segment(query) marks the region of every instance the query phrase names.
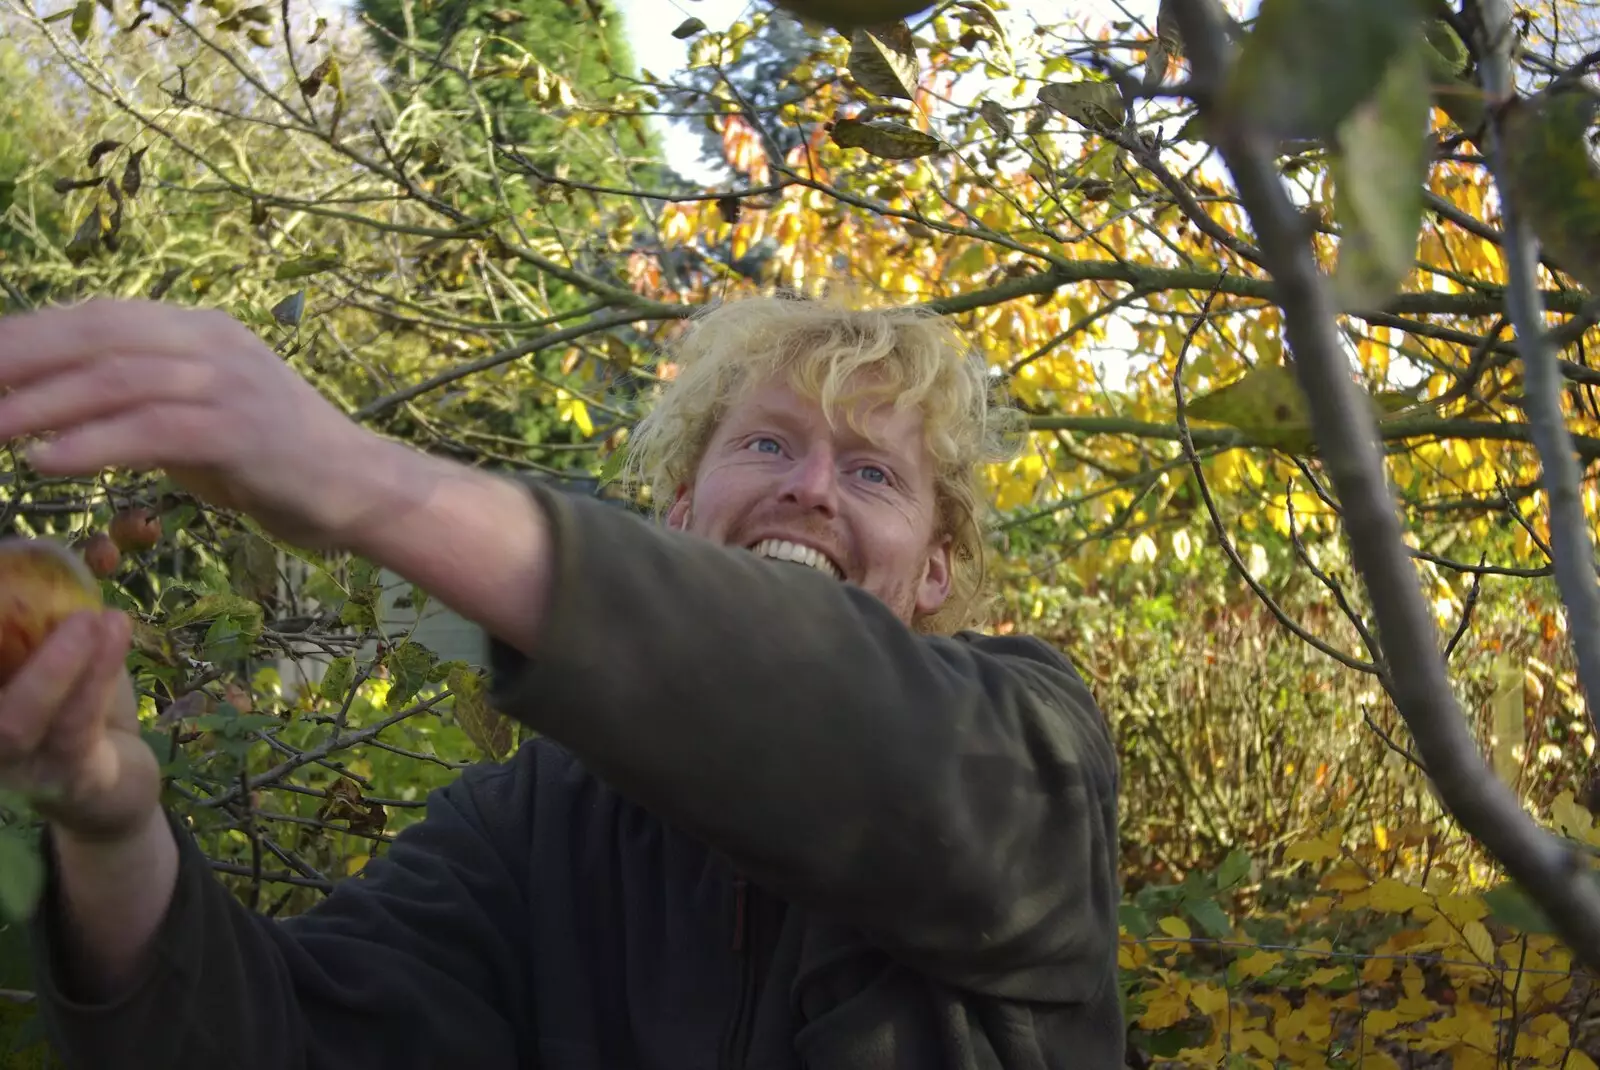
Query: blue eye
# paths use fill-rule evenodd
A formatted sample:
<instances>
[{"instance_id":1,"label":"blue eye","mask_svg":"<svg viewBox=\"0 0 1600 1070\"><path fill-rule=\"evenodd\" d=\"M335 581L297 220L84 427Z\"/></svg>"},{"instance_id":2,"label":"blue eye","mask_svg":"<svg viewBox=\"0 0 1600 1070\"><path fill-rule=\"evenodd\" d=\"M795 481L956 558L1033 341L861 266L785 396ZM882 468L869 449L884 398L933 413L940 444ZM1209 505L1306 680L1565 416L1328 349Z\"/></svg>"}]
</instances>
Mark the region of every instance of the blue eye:
<instances>
[{"instance_id":1,"label":"blue eye","mask_svg":"<svg viewBox=\"0 0 1600 1070\"><path fill-rule=\"evenodd\" d=\"M863 477L870 482L885 484L889 482L889 478L887 472L879 466L873 465L865 465L859 470Z\"/></svg>"},{"instance_id":2,"label":"blue eye","mask_svg":"<svg viewBox=\"0 0 1600 1070\"><path fill-rule=\"evenodd\" d=\"M752 441L751 447L760 452L776 453L781 451L781 447L775 439L766 436L762 436Z\"/></svg>"}]
</instances>

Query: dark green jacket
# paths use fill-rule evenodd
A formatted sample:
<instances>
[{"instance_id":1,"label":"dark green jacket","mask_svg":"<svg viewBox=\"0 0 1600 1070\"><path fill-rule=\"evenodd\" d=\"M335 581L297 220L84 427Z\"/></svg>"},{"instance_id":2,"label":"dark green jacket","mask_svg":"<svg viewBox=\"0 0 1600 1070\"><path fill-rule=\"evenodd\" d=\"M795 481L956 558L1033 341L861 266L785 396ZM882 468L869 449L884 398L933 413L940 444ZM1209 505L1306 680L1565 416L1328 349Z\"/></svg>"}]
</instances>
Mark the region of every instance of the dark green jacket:
<instances>
[{"instance_id":1,"label":"dark green jacket","mask_svg":"<svg viewBox=\"0 0 1600 1070\"><path fill-rule=\"evenodd\" d=\"M409 1070L434 1067L467 1070L799 1070L1111 1070L1122 1065L1123 1031L1116 985L1116 764L1107 726L1078 675L1061 655L1031 637L918 636L868 594L819 574L663 530L607 504L533 487L552 515L559 565L540 650L530 660L490 641L495 705L542 734L506 763L473 769L429 799L428 817L306 915L275 922L249 912L215 881L192 839L176 823L182 856L178 893L141 978L122 1000L90 1007L74 1001L61 973L54 887L33 929L43 1009L58 1047L74 1070Z\"/></svg>"}]
</instances>

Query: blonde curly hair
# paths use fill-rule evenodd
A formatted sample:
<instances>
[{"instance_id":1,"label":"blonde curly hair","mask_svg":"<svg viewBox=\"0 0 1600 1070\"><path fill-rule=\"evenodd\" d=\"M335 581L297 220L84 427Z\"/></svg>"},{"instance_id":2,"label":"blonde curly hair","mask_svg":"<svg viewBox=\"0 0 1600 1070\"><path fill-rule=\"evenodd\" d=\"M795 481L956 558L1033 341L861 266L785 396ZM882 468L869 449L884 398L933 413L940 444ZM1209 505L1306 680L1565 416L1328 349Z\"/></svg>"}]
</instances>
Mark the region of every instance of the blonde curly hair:
<instances>
[{"instance_id":1,"label":"blonde curly hair","mask_svg":"<svg viewBox=\"0 0 1600 1070\"><path fill-rule=\"evenodd\" d=\"M984 614L984 530L979 518L983 496L982 465L1014 457L1021 415L996 399L985 362L970 350L943 316L917 309L855 309L837 299L772 295L725 302L702 311L664 356L677 370L650 411L631 433L621 479L635 490L646 489L658 518L670 508L679 487L689 484L722 417L752 387L784 375L792 388L818 402L831 420L842 411L853 424L858 403L891 400L897 408L916 407L922 412L925 440L934 462L940 536L952 539L951 595L939 611L914 623L920 631L945 634L976 625Z\"/></svg>"}]
</instances>

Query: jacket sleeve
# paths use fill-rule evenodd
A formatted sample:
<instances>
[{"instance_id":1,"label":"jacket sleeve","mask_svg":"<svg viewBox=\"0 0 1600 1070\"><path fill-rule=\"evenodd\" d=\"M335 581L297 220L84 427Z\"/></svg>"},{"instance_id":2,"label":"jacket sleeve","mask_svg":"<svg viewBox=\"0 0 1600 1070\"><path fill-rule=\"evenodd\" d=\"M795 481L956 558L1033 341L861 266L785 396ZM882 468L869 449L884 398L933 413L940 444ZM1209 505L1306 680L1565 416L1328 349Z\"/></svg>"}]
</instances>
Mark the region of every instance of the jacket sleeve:
<instances>
[{"instance_id":1,"label":"jacket sleeve","mask_svg":"<svg viewBox=\"0 0 1600 1070\"><path fill-rule=\"evenodd\" d=\"M1100 990L1115 965L1117 768L1108 726L1078 674L1062 656L1032 637L925 636L904 625L875 596L809 569L766 560L660 527L611 505L528 482L551 525L555 563L537 647L526 656L489 637L496 706L566 746L614 788L730 857L752 879L795 902L860 927L904 962L952 984L1006 998L1077 1002Z\"/></svg>"},{"instance_id":2,"label":"jacket sleeve","mask_svg":"<svg viewBox=\"0 0 1600 1070\"><path fill-rule=\"evenodd\" d=\"M191 834L172 821L181 855L176 893L141 972L120 998L96 1005L78 1001L65 974L53 857L45 899L32 924L33 964L43 1017L53 1044L70 1070L217 1070L408 1070L453 1065L509 1070L520 1065L515 1024L525 983L526 912L517 875L507 869L480 810L517 805L514 799L496 798L510 789L511 776L500 767L470 772L429 797L426 819L398 834L387 852L305 914L278 922L247 910L213 875Z\"/></svg>"}]
</instances>

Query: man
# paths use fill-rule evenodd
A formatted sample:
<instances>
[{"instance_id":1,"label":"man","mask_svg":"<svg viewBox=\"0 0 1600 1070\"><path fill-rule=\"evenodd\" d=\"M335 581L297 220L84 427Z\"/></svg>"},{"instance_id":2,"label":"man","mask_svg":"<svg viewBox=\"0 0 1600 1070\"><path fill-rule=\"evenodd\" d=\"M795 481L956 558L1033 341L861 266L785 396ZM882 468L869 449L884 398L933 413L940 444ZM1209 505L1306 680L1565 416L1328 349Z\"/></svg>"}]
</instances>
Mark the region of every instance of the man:
<instances>
[{"instance_id":1,"label":"man","mask_svg":"<svg viewBox=\"0 0 1600 1070\"><path fill-rule=\"evenodd\" d=\"M1069 662L1037 640L940 629L976 602L978 466L1004 426L986 403L987 378L938 318L776 298L730 303L700 320L676 349L677 377L633 439L634 466L666 522L434 459L356 427L233 320L151 303L94 302L0 322L0 440L44 434L33 461L47 475L159 466L209 501L246 510L286 540L355 551L416 583L486 631L496 707L542 734L505 764L475 768L430 798L427 818L305 916L275 922L249 912L216 882L186 829L160 809L156 763L137 735L122 614L83 615L62 626L0 698L0 770L13 787L48 780L64 792L47 810L50 881L33 933L40 1002L55 1042L73 1068L408 1070L414 1068L950 1070L1119 1067L1123 1044L1116 976L1116 765L1105 722Z\"/></svg>"}]
</instances>

